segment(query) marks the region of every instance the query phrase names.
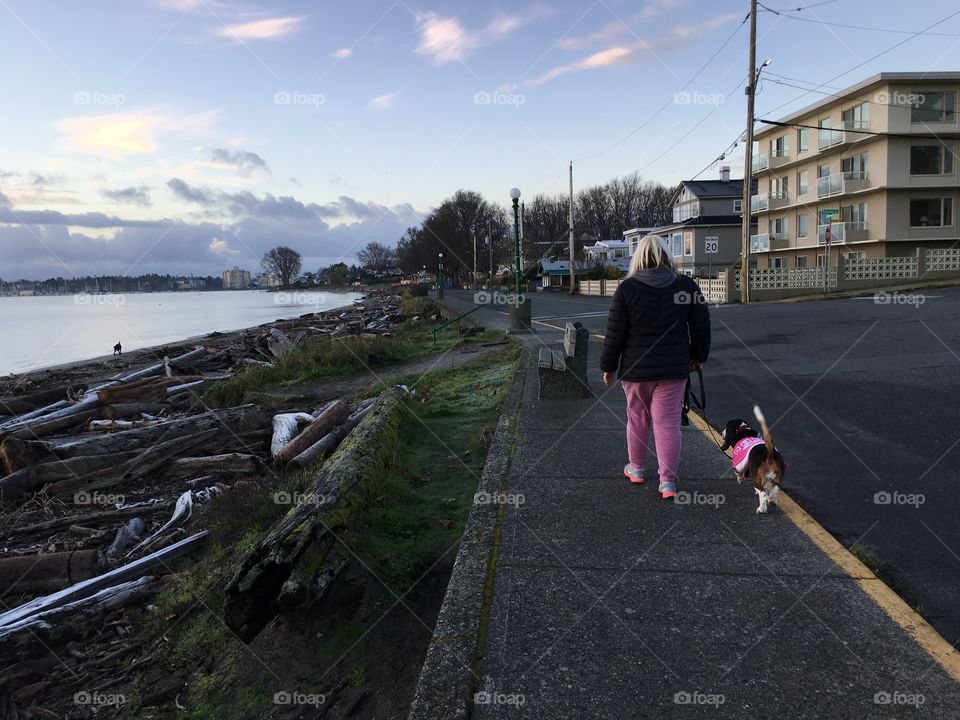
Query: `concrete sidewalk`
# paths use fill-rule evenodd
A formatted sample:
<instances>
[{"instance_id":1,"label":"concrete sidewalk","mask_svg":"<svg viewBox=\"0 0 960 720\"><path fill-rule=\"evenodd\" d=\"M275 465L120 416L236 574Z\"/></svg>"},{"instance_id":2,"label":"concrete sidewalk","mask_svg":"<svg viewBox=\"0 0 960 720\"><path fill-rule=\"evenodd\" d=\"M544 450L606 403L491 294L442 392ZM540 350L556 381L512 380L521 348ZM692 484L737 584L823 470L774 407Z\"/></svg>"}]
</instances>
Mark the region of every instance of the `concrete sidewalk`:
<instances>
[{"instance_id":1,"label":"concrete sidewalk","mask_svg":"<svg viewBox=\"0 0 960 720\"><path fill-rule=\"evenodd\" d=\"M919 619L903 608L882 608L865 589L880 582L850 558L831 559L798 525L799 509L758 515L752 486L736 484L728 461L703 431L684 427L678 502L664 502L656 491L656 458L648 458L645 487L625 480L624 397L619 385L607 389L599 381L599 341L590 340L592 399L537 399L535 350L545 337L531 337L493 445L413 705L410 718L848 718L957 717L960 695L957 653L935 636L925 651L903 627ZM928 653L942 652L942 665ZM929 637L921 620L918 635ZM873 594L884 599L885 586Z\"/></svg>"}]
</instances>

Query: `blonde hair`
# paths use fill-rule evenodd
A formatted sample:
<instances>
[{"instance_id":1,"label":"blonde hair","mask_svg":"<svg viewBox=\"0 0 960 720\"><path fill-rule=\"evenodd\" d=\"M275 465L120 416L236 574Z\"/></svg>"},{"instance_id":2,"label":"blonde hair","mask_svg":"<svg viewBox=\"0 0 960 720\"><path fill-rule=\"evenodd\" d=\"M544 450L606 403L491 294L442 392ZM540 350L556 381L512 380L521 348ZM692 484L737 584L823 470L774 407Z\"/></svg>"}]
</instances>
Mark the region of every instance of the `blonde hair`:
<instances>
[{"instance_id":1,"label":"blonde hair","mask_svg":"<svg viewBox=\"0 0 960 720\"><path fill-rule=\"evenodd\" d=\"M674 272L673 263L665 248L664 240L660 235L651 234L645 236L638 241L638 246L632 258L627 278L634 277L640 270L664 267Z\"/></svg>"}]
</instances>

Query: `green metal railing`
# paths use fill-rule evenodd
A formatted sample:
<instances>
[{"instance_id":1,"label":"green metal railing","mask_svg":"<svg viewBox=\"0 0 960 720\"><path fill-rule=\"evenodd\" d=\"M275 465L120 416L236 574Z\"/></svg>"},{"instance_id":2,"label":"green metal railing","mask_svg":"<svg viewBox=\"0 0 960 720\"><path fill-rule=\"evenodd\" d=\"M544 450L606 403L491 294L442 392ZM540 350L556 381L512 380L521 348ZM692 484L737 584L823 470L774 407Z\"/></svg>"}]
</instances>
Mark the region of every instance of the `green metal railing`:
<instances>
[{"instance_id":1,"label":"green metal railing","mask_svg":"<svg viewBox=\"0 0 960 720\"><path fill-rule=\"evenodd\" d=\"M478 305L470 310L450 320L438 327L433 329L433 342L435 347L437 344L437 334L452 324L459 323L460 320L476 311L486 307L485 305Z\"/></svg>"}]
</instances>

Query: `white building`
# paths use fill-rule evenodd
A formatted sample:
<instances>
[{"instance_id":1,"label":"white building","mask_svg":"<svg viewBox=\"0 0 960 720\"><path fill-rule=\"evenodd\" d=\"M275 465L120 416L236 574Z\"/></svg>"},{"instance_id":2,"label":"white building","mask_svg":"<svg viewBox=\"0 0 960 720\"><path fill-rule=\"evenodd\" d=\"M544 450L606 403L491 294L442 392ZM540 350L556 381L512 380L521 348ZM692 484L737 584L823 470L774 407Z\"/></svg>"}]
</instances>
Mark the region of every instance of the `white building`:
<instances>
[{"instance_id":1,"label":"white building","mask_svg":"<svg viewBox=\"0 0 960 720\"><path fill-rule=\"evenodd\" d=\"M249 271L240 269L237 265L233 268L223 272L223 283L224 289L244 289L250 286L251 275Z\"/></svg>"},{"instance_id":2,"label":"white building","mask_svg":"<svg viewBox=\"0 0 960 720\"><path fill-rule=\"evenodd\" d=\"M587 262L591 263L611 261L628 255L630 251L630 244L627 239L611 239L609 240L597 241L593 246L583 246L583 248Z\"/></svg>"}]
</instances>

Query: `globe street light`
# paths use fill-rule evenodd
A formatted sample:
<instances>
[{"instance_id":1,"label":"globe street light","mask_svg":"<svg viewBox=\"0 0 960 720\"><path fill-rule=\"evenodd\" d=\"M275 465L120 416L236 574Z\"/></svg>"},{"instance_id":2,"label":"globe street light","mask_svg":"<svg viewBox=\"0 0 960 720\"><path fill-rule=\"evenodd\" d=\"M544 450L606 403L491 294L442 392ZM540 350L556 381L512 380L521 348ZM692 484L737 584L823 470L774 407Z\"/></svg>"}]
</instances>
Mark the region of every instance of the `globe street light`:
<instances>
[{"instance_id":1,"label":"globe street light","mask_svg":"<svg viewBox=\"0 0 960 720\"><path fill-rule=\"evenodd\" d=\"M514 214L515 248L515 294L509 307L510 327L510 333L526 333L531 332L531 304L529 299L523 297L521 283L520 236L519 219L519 200L521 193L517 187L510 190L510 196L512 200Z\"/></svg>"},{"instance_id":2,"label":"globe street light","mask_svg":"<svg viewBox=\"0 0 960 720\"><path fill-rule=\"evenodd\" d=\"M441 251L438 255L438 298L444 298L443 275L443 254Z\"/></svg>"}]
</instances>

